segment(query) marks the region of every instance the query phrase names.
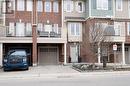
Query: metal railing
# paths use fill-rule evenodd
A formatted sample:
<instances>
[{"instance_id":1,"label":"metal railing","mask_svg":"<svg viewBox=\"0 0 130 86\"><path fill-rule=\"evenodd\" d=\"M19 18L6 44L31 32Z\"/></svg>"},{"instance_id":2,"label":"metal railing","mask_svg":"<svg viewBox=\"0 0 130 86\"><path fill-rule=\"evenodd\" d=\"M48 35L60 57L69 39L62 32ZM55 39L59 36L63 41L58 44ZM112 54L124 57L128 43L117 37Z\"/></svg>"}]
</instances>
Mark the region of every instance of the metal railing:
<instances>
[{"instance_id":1,"label":"metal railing","mask_svg":"<svg viewBox=\"0 0 130 86\"><path fill-rule=\"evenodd\" d=\"M39 37L49 37L60 38L61 36L61 28L59 26L59 29L58 27L56 31L52 29L53 30L47 31L43 28L38 28L37 32Z\"/></svg>"},{"instance_id":2,"label":"metal railing","mask_svg":"<svg viewBox=\"0 0 130 86\"><path fill-rule=\"evenodd\" d=\"M4 26L6 27L1 27L0 30L0 34L1 32L0 36L3 37L32 37L32 29L23 28L17 29L16 26L11 28L8 26ZM45 31L44 28L40 28L42 29L40 31L38 27L37 29L37 36L40 37L54 38L60 38L61 36L61 27L59 27L56 31L52 29L53 30L47 31ZM21 30L22 29L24 30Z\"/></svg>"}]
</instances>

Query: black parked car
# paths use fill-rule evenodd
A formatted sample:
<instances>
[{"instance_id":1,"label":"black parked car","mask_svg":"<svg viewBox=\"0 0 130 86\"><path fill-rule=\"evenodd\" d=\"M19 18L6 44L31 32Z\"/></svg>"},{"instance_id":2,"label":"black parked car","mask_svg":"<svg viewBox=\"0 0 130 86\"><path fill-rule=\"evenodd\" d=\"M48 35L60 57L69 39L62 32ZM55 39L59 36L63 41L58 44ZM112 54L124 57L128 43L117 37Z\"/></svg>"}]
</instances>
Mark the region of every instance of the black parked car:
<instances>
[{"instance_id":1,"label":"black parked car","mask_svg":"<svg viewBox=\"0 0 130 86\"><path fill-rule=\"evenodd\" d=\"M7 56L6 54L4 58L3 59L3 67L4 71L16 69L24 69L28 70L29 67L28 62L28 57L27 59L28 56L26 50L22 49L16 49L14 50L9 50L7 54Z\"/></svg>"}]
</instances>

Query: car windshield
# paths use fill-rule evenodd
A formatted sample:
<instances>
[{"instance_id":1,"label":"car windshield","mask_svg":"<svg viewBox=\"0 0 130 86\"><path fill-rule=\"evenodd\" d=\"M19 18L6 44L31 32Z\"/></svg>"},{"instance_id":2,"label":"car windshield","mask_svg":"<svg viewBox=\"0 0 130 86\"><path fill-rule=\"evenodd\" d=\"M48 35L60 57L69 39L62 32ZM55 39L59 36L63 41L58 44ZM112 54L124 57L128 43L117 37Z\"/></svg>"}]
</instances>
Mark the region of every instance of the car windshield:
<instances>
[{"instance_id":1,"label":"car windshield","mask_svg":"<svg viewBox=\"0 0 130 86\"><path fill-rule=\"evenodd\" d=\"M26 56L26 52L21 50L13 50L9 52L8 55L9 56Z\"/></svg>"}]
</instances>

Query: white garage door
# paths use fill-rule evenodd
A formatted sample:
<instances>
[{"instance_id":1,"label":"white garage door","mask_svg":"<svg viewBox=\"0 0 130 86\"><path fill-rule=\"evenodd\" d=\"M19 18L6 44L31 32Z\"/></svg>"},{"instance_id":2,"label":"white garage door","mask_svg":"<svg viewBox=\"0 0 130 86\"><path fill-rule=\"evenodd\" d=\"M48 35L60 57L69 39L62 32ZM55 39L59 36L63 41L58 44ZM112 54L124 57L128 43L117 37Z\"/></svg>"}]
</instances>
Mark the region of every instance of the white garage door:
<instances>
[{"instance_id":1,"label":"white garage door","mask_svg":"<svg viewBox=\"0 0 130 86\"><path fill-rule=\"evenodd\" d=\"M56 48L40 48L39 51L39 65L56 65L58 61L57 59L58 57L58 49Z\"/></svg>"}]
</instances>

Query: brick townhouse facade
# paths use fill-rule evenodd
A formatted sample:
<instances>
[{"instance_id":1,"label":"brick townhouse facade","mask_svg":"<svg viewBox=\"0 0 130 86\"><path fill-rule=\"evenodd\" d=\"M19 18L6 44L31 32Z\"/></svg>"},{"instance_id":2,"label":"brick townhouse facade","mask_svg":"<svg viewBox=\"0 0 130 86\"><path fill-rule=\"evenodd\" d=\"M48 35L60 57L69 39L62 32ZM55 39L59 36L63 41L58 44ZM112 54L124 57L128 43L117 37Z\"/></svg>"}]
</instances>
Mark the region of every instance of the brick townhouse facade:
<instances>
[{"instance_id":1,"label":"brick townhouse facade","mask_svg":"<svg viewBox=\"0 0 130 86\"><path fill-rule=\"evenodd\" d=\"M130 64L130 39L129 35L130 29L130 1L128 0L9 0L5 1L3 0L1 6L1 12L3 15L2 19L4 23L1 25L0 36L0 65L2 65L2 60L4 55L11 49L17 49L21 48L26 50L30 55L29 58L29 62L30 66L41 65L53 65L71 63L76 63L81 62L90 63L94 62L101 63L103 55L102 56L101 50L105 51L105 56L107 57L107 61L110 63L116 62L122 64ZM109 43L109 45L102 48L98 45L97 50L98 54L96 58L94 58L90 50L90 46L88 45L89 41L89 33L91 29L89 25L92 25L93 21L95 24L100 23L105 26L106 29L110 29L114 31L114 34L106 36L106 43ZM114 60L114 54L111 46L116 43L118 47L117 50L117 57L115 62ZM12 10L8 13L3 13L4 2L9 3L9 8ZM108 31L110 30L105 30Z\"/></svg>"}]
</instances>

